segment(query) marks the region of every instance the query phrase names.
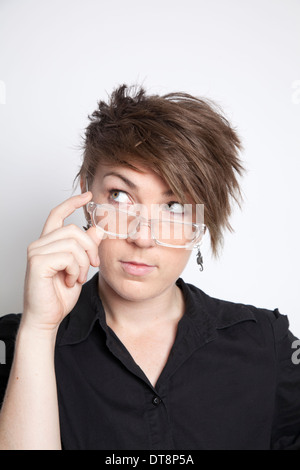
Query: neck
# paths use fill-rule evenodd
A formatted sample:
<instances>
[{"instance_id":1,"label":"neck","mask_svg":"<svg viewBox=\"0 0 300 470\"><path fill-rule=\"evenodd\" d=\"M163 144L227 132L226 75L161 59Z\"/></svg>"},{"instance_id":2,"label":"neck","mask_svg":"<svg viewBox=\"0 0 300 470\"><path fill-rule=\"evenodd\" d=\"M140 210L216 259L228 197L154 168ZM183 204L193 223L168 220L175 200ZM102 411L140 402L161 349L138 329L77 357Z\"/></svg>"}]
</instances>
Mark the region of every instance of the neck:
<instances>
[{"instance_id":1,"label":"neck","mask_svg":"<svg viewBox=\"0 0 300 470\"><path fill-rule=\"evenodd\" d=\"M184 313L184 300L182 290L174 283L156 296L147 299L137 300L126 299L116 292L112 288L99 273L99 292L106 316L106 321L109 326L118 325L139 331L166 322L178 322Z\"/></svg>"}]
</instances>

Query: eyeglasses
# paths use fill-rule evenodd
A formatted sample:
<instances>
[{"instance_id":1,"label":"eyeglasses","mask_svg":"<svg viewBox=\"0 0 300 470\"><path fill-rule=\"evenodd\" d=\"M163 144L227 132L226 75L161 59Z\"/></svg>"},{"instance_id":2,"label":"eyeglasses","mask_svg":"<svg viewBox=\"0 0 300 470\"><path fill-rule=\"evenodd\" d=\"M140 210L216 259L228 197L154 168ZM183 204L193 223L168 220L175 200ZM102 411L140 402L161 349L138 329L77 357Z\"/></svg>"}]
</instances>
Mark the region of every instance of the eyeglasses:
<instances>
[{"instance_id":1,"label":"eyeglasses","mask_svg":"<svg viewBox=\"0 0 300 470\"><path fill-rule=\"evenodd\" d=\"M148 219L139 215L132 210L116 208L111 204L97 204L90 201L87 205L87 210L91 217L92 224L100 229L111 238L115 237L124 239L129 238L134 239L141 238L139 230L142 225L150 226L151 232L151 238L159 245L175 248L192 248L195 244L200 242L206 231L206 226L202 223L194 223L190 221L191 217L181 213L171 213L165 214L159 213L159 218Z\"/></svg>"}]
</instances>

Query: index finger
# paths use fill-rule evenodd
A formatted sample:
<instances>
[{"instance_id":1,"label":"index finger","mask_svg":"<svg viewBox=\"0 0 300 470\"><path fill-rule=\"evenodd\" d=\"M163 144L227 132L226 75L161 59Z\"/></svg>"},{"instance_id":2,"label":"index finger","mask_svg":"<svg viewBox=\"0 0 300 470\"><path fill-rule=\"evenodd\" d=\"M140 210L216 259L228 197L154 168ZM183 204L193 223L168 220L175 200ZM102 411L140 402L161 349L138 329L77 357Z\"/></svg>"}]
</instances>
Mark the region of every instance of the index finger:
<instances>
[{"instance_id":1,"label":"index finger","mask_svg":"<svg viewBox=\"0 0 300 470\"><path fill-rule=\"evenodd\" d=\"M73 213L77 209L84 206L86 204L92 199L92 192L88 191L84 193L76 196L73 196L62 203L53 209L51 211L46 221L42 231L41 236L45 235L59 228L63 227L65 219Z\"/></svg>"}]
</instances>

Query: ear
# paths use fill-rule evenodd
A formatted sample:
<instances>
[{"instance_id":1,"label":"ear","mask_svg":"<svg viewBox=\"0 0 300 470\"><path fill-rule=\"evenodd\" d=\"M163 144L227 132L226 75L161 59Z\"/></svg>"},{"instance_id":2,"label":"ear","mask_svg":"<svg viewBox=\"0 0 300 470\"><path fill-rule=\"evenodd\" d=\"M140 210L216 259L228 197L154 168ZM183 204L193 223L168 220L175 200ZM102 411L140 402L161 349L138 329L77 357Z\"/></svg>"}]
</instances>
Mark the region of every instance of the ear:
<instances>
[{"instance_id":1,"label":"ear","mask_svg":"<svg viewBox=\"0 0 300 470\"><path fill-rule=\"evenodd\" d=\"M80 181L81 193L83 193L87 191L88 191L87 178L81 177Z\"/></svg>"}]
</instances>

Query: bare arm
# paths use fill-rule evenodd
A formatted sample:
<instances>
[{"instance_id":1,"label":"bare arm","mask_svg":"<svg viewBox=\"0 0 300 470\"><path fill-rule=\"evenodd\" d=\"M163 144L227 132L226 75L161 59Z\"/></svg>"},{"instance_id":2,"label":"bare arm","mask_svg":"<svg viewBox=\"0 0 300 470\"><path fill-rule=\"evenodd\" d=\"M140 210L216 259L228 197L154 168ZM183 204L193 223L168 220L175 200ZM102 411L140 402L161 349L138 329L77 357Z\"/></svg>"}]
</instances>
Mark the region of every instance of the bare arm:
<instances>
[{"instance_id":1,"label":"bare arm","mask_svg":"<svg viewBox=\"0 0 300 470\"><path fill-rule=\"evenodd\" d=\"M0 418L0 450L31 449L61 449L57 397L54 367L54 356L55 334L44 331L36 331L21 325L16 339L15 354Z\"/></svg>"},{"instance_id":2,"label":"bare arm","mask_svg":"<svg viewBox=\"0 0 300 470\"><path fill-rule=\"evenodd\" d=\"M54 360L54 353L57 330L64 317L72 310L78 299L90 265L99 266L98 247L102 236L93 227L86 233L72 225L64 227L64 219L91 199L91 192L84 196L75 196L66 201L52 211L47 220L40 238L29 246L24 293L24 309L16 341L14 358L3 404L0 415L0 450L29 449L61 449L61 444Z\"/></svg>"}]
</instances>

